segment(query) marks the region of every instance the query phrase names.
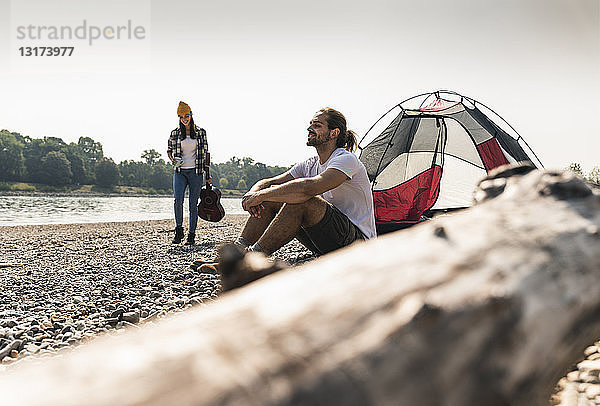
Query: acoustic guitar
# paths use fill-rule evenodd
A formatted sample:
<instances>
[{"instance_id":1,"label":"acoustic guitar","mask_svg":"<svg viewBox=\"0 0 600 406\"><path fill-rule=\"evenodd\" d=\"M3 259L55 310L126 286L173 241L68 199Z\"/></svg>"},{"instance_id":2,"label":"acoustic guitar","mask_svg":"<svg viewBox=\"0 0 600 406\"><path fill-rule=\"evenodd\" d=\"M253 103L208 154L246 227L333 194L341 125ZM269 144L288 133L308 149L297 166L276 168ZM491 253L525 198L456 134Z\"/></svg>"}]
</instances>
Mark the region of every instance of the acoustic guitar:
<instances>
[{"instance_id":1,"label":"acoustic guitar","mask_svg":"<svg viewBox=\"0 0 600 406\"><path fill-rule=\"evenodd\" d=\"M212 187L211 182L207 180L206 184L202 188L200 192L200 201L198 205L198 216L206 221L217 222L223 218L225 214L225 210L220 202L221 192L218 188ZM207 179L210 178L209 170L210 160L210 154L206 153L206 175Z\"/></svg>"}]
</instances>

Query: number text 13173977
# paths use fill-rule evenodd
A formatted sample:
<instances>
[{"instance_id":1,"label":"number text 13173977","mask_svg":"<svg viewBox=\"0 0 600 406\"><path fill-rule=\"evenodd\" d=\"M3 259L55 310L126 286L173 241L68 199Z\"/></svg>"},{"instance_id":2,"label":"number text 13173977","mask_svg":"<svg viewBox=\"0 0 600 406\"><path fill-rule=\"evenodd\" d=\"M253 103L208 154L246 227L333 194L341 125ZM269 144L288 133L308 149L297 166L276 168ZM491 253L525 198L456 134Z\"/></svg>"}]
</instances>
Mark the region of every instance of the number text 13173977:
<instances>
[{"instance_id":1,"label":"number text 13173977","mask_svg":"<svg viewBox=\"0 0 600 406\"><path fill-rule=\"evenodd\" d=\"M74 51L74 47L39 47L23 47L17 48L21 56L72 56Z\"/></svg>"}]
</instances>

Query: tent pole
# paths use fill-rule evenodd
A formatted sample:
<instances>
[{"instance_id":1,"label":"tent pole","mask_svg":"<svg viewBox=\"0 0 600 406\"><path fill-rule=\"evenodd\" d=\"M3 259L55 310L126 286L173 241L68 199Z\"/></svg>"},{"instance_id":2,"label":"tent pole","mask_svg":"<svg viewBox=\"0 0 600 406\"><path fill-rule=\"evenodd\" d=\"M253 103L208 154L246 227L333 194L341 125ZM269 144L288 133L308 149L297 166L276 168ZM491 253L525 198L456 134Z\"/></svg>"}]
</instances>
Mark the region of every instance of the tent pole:
<instances>
[{"instance_id":1,"label":"tent pole","mask_svg":"<svg viewBox=\"0 0 600 406\"><path fill-rule=\"evenodd\" d=\"M358 146L359 149L362 150L362 147L360 145L365 138L378 122L380 121L386 116L393 110L398 107L399 107L403 110L400 104L397 104L391 108L376 121L369 129L360 140L357 146Z\"/></svg>"}]
</instances>

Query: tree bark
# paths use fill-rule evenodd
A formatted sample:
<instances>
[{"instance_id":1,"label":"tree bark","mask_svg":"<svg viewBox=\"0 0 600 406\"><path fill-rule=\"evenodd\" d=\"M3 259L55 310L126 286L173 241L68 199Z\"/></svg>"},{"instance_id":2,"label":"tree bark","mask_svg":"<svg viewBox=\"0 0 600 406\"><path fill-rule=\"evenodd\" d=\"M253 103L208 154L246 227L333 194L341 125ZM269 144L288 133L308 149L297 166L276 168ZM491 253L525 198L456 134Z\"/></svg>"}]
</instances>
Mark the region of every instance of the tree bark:
<instances>
[{"instance_id":1,"label":"tree bark","mask_svg":"<svg viewBox=\"0 0 600 406\"><path fill-rule=\"evenodd\" d=\"M343 249L298 268L284 270L231 292L210 306L198 308L115 338L99 338L61 358L17 367L15 373L5 374L0 381L3 403L39 405L206 405L210 404L231 405L546 405L555 382L597 336L600 323L600 196L569 172L559 173L519 170L500 171L482 182L475 196L479 203L464 212L439 217L416 227Z\"/></svg>"}]
</instances>

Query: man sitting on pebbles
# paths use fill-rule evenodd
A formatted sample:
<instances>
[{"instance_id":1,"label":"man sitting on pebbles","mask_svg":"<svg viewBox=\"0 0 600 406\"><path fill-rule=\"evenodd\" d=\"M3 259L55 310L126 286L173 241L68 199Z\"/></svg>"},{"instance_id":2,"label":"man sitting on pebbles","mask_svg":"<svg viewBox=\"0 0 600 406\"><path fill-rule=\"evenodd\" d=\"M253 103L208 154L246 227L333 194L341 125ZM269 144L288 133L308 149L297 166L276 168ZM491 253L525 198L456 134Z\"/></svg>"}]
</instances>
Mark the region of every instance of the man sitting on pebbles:
<instances>
[{"instance_id":1,"label":"man sitting on pebbles","mask_svg":"<svg viewBox=\"0 0 600 406\"><path fill-rule=\"evenodd\" d=\"M372 193L365 167L352 152L356 145L356 133L347 129L345 115L331 108L323 108L317 112L309 123L307 145L315 147L317 155L297 164L288 171L278 176L258 181L242 198L242 208L251 214L235 243L244 247L249 251L256 251L270 255L295 237L316 255L322 255L356 242L376 237ZM209 271L215 264L204 264L200 268Z\"/></svg>"}]
</instances>

